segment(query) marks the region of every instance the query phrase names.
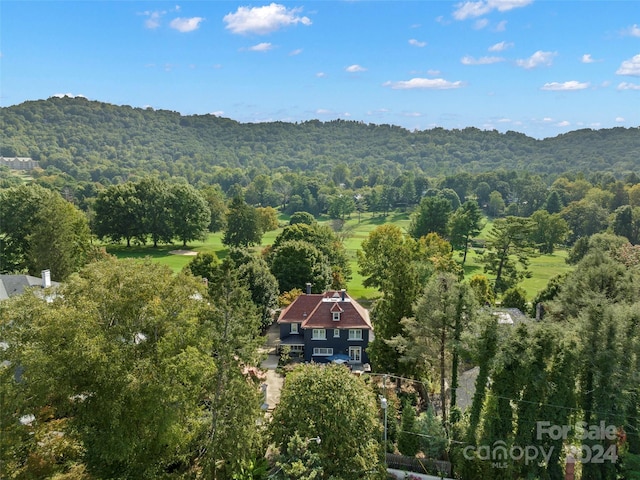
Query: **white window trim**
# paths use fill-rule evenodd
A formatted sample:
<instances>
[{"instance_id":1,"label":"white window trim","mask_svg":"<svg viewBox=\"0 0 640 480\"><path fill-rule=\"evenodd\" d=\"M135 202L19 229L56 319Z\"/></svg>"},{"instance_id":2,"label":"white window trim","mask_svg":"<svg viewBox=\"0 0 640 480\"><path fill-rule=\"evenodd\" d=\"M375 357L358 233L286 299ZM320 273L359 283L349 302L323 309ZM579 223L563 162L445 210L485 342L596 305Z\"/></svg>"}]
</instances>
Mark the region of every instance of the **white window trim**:
<instances>
[{"instance_id":1,"label":"white window trim","mask_svg":"<svg viewBox=\"0 0 640 480\"><path fill-rule=\"evenodd\" d=\"M349 347L349 361L352 362L362 362L362 347L358 346L356 347ZM358 352L357 355L358 359L352 359L352 353L352 349ZM357 356L355 355L353 355L353 356Z\"/></svg>"},{"instance_id":2,"label":"white window trim","mask_svg":"<svg viewBox=\"0 0 640 480\"><path fill-rule=\"evenodd\" d=\"M348 340L351 341L362 341L364 337L362 329L349 329L349 333Z\"/></svg>"},{"instance_id":3,"label":"white window trim","mask_svg":"<svg viewBox=\"0 0 640 480\"><path fill-rule=\"evenodd\" d=\"M339 329L334 329L333 334L333 338L338 338L340 337L340 333Z\"/></svg>"},{"instance_id":4,"label":"white window trim","mask_svg":"<svg viewBox=\"0 0 640 480\"><path fill-rule=\"evenodd\" d=\"M312 340L326 340L326 329L316 329L315 327L312 331Z\"/></svg>"},{"instance_id":5,"label":"white window trim","mask_svg":"<svg viewBox=\"0 0 640 480\"><path fill-rule=\"evenodd\" d=\"M299 334L298 324L296 323L291 323L290 335L291 334Z\"/></svg>"},{"instance_id":6,"label":"white window trim","mask_svg":"<svg viewBox=\"0 0 640 480\"><path fill-rule=\"evenodd\" d=\"M329 347L315 347L313 350L313 356L332 356L333 354L333 348Z\"/></svg>"},{"instance_id":7,"label":"white window trim","mask_svg":"<svg viewBox=\"0 0 640 480\"><path fill-rule=\"evenodd\" d=\"M333 321L339 321L340 319L340 312L333 312Z\"/></svg>"}]
</instances>

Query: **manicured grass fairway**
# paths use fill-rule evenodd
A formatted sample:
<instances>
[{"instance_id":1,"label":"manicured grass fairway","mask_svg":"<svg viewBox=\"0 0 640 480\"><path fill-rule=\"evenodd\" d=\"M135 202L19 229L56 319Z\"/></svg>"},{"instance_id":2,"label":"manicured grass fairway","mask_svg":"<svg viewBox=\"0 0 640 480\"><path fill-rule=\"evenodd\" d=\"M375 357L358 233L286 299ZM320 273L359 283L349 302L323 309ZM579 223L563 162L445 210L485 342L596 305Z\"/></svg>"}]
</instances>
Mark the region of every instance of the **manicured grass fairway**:
<instances>
[{"instance_id":1,"label":"manicured grass fairway","mask_svg":"<svg viewBox=\"0 0 640 480\"><path fill-rule=\"evenodd\" d=\"M363 277L358 274L357 256L356 252L360 249L362 241L378 226L387 223L394 223L406 232L410 222L409 215L405 213L394 213L385 217L362 214L359 222L356 214L346 221L341 233L352 270L352 278L347 287L350 295L366 304L379 295L377 289L363 287ZM532 277L524 280L521 285L527 293L528 300L532 300L539 291L546 286L549 279L558 274L568 271L571 267L565 263L566 251L560 250L551 255L538 256L531 259L530 269ZM170 254L169 251L182 249L181 244L162 245L155 249L151 246L138 246L127 248L123 245L107 245L107 251L121 258L142 258L149 257L158 262L169 266L175 271L179 271L194 257ZM221 241L222 233L210 234L205 242L195 242L187 246L189 250L206 253L214 253L220 258L224 258L228 252ZM478 254L470 247L464 269L466 277L483 273L483 266L477 262ZM254 248L255 252L273 243L281 229L266 233L263 237L261 246ZM488 221L478 238L485 238L492 225ZM280 219L282 225L287 224L287 219L283 215ZM331 222L327 219L321 218L319 222ZM461 262L462 257L455 257Z\"/></svg>"}]
</instances>

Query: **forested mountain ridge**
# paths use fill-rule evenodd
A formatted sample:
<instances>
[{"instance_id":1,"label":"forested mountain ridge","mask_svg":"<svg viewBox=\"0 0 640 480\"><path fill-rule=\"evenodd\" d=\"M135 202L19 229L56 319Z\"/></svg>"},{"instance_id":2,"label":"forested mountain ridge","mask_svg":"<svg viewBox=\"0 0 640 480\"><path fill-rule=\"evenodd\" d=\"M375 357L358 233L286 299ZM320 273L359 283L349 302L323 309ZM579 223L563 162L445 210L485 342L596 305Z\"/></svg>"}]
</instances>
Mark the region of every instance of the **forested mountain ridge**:
<instances>
[{"instance_id":1,"label":"forested mountain ridge","mask_svg":"<svg viewBox=\"0 0 640 480\"><path fill-rule=\"evenodd\" d=\"M274 170L301 172L325 172L340 164L348 164L352 175L390 174L393 178L404 170L417 171L433 177L461 172L476 173L499 170L513 170L552 175L568 172L609 172L619 175L640 169L640 128L583 129L540 141L516 132L501 133L470 128L459 130L432 129L421 131L410 131L397 126L366 124L361 122L338 120L327 122L313 120L295 124L282 122L245 124L212 115L183 116L177 112L119 106L82 98L52 97L46 100L31 101L0 109L0 153L4 156L27 156L39 161L43 169L54 167L81 181L119 182L132 176L156 173L186 177L191 183L219 181L217 177L222 169L237 169L243 172Z\"/></svg>"}]
</instances>

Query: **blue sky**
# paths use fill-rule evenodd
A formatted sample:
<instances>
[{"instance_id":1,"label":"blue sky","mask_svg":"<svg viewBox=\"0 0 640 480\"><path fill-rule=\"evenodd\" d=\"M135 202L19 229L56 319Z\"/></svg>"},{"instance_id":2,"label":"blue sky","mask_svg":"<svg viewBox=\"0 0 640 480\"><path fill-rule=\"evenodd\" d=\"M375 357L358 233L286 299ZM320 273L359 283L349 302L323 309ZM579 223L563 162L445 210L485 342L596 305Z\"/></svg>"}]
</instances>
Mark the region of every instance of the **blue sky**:
<instances>
[{"instance_id":1,"label":"blue sky","mask_svg":"<svg viewBox=\"0 0 640 480\"><path fill-rule=\"evenodd\" d=\"M125 1L1 1L0 8L0 104L4 106L65 94L121 105L172 110L185 114L215 114L243 122L329 120L337 118L423 130L435 127L514 130L540 139L582 128L640 127L640 4L636 1L483 0L460 2L418 0L410 1L190 1L185 2Z\"/></svg>"}]
</instances>

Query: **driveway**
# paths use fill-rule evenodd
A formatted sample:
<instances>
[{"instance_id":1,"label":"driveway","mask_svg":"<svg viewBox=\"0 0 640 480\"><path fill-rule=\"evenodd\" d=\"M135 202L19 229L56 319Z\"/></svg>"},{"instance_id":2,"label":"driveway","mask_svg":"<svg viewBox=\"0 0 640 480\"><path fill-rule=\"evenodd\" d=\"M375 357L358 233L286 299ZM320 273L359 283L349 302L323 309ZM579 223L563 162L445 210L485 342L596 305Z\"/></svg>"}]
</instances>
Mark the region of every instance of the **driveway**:
<instances>
[{"instance_id":1,"label":"driveway","mask_svg":"<svg viewBox=\"0 0 640 480\"><path fill-rule=\"evenodd\" d=\"M267 396L266 401L268 405L268 411L271 412L279 402L284 379L282 375L278 374L276 370L279 360L278 354L276 356L277 344L279 341L279 332L278 325L274 323L269 329L265 336L265 344L262 351L267 354L267 358L261 362L261 368L266 371Z\"/></svg>"}]
</instances>

